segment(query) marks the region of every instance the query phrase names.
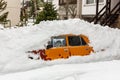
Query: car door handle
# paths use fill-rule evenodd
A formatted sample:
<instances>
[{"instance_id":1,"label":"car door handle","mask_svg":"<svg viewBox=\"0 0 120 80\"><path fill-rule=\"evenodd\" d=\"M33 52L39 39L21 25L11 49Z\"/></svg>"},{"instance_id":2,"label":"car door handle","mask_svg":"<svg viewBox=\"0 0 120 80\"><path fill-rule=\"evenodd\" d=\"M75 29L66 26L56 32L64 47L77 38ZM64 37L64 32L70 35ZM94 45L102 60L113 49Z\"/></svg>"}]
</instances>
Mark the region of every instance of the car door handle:
<instances>
[{"instance_id":1,"label":"car door handle","mask_svg":"<svg viewBox=\"0 0 120 80\"><path fill-rule=\"evenodd\" d=\"M67 50L69 49L64 49L65 52L69 51Z\"/></svg>"},{"instance_id":2,"label":"car door handle","mask_svg":"<svg viewBox=\"0 0 120 80\"><path fill-rule=\"evenodd\" d=\"M86 50L89 50L89 48L86 48Z\"/></svg>"}]
</instances>

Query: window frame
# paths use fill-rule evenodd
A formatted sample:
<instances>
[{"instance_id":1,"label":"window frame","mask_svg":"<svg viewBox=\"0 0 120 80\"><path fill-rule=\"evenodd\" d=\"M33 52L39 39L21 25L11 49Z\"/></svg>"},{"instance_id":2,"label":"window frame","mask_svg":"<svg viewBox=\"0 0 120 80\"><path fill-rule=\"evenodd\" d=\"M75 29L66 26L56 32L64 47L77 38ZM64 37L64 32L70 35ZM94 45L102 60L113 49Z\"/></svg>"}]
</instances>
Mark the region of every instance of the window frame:
<instances>
[{"instance_id":1,"label":"window frame","mask_svg":"<svg viewBox=\"0 0 120 80\"><path fill-rule=\"evenodd\" d=\"M52 40L51 44L52 42L53 47L63 47L67 46L66 39L66 37L61 37L63 36L59 37L54 37L50 40ZM58 41L57 40L56 41L56 42L53 41L56 39L59 39L58 42L59 41L61 40L62 44L61 46L57 46L54 44ZM62 41L63 38L64 40ZM64 41L65 43L62 42Z\"/></svg>"},{"instance_id":2,"label":"window frame","mask_svg":"<svg viewBox=\"0 0 120 80\"><path fill-rule=\"evenodd\" d=\"M68 42L69 46L81 46L81 43L82 43L80 39L80 36L68 36ZM76 42L75 44L76 40L73 44L72 37L74 41L74 37L75 38L79 37L79 42L80 44L76 44Z\"/></svg>"},{"instance_id":3,"label":"window frame","mask_svg":"<svg viewBox=\"0 0 120 80\"><path fill-rule=\"evenodd\" d=\"M86 41L80 36L81 45L79 46L83 46L87 45Z\"/></svg>"},{"instance_id":4,"label":"window frame","mask_svg":"<svg viewBox=\"0 0 120 80\"><path fill-rule=\"evenodd\" d=\"M68 44L70 46L83 46L87 45L86 41L80 36L68 36ZM72 44L70 43L70 39L69 38L71 37L75 38L73 37L79 37L80 44L78 45Z\"/></svg>"},{"instance_id":5,"label":"window frame","mask_svg":"<svg viewBox=\"0 0 120 80\"><path fill-rule=\"evenodd\" d=\"M96 0L93 0L93 3L87 3L88 0L85 0L85 4L88 5L96 4ZM102 1L101 3L99 0L99 4L100 4L104 3L105 0Z\"/></svg>"},{"instance_id":6,"label":"window frame","mask_svg":"<svg viewBox=\"0 0 120 80\"><path fill-rule=\"evenodd\" d=\"M62 5L66 5L66 0L59 0L59 5L62 6ZM77 4L77 0L68 0L70 1L69 4Z\"/></svg>"},{"instance_id":7,"label":"window frame","mask_svg":"<svg viewBox=\"0 0 120 80\"><path fill-rule=\"evenodd\" d=\"M89 4L94 4L95 2L95 0L93 0L93 3L88 3L88 0L86 0L86 2L84 3Z\"/></svg>"}]
</instances>

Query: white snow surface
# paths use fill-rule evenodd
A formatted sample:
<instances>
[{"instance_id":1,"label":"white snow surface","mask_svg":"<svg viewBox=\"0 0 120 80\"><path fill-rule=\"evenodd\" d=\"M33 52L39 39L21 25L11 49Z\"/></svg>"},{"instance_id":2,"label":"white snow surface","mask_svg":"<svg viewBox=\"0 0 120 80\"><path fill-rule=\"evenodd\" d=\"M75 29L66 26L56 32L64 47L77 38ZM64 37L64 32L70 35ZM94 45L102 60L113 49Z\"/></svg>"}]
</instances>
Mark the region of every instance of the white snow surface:
<instances>
[{"instance_id":1,"label":"white snow surface","mask_svg":"<svg viewBox=\"0 0 120 80\"><path fill-rule=\"evenodd\" d=\"M37 25L31 26L27 26L16 28L17 27L7 28L3 28L0 24L0 80L120 80L120 78L118 74L120 74L120 45L120 30L118 29L109 28L108 26L103 27L99 25L95 25L79 19L71 19L67 20L60 20L48 21L44 21ZM50 61L36 60L32 60L28 59L27 51L35 50L44 48L44 44L49 40L51 36L63 34L82 34L87 35L90 41L90 46L93 46L95 53L91 53L91 55L85 56L77 56L71 57L68 59L61 59Z\"/></svg>"}]
</instances>

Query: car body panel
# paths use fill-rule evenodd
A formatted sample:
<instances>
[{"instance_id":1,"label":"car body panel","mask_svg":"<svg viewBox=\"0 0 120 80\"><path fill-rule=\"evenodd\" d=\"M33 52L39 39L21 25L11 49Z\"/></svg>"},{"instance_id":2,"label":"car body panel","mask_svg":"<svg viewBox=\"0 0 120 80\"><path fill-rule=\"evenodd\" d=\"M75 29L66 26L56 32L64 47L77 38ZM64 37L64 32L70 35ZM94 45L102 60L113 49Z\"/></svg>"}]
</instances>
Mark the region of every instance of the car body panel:
<instances>
[{"instance_id":1,"label":"car body panel","mask_svg":"<svg viewBox=\"0 0 120 80\"><path fill-rule=\"evenodd\" d=\"M87 36L80 34L82 35L75 35L70 34L66 35L63 35L55 36L59 38L60 37L65 37L66 41L65 39L65 45L63 46L55 47L49 48L51 49L46 49L45 51L46 59L48 60L52 60L62 58L67 58L71 56L83 56L88 55L95 50L93 50L93 47L89 46L89 40ZM80 45L75 46L71 46L69 42L69 36L78 37L78 36L82 38L82 41L80 42L84 41L84 45L83 43ZM53 36L52 38L54 38Z\"/></svg>"}]
</instances>

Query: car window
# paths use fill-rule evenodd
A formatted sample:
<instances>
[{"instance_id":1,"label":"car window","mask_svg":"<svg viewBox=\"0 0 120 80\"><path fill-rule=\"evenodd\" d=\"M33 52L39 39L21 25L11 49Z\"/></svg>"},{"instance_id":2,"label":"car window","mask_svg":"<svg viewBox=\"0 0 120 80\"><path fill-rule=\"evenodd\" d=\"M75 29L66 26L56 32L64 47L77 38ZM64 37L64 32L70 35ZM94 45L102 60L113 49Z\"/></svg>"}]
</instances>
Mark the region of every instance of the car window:
<instances>
[{"instance_id":1,"label":"car window","mask_svg":"<svg viewBox=\"0 0 120 80\"><path fill-rule=\"evenodd\" d=\"M69 43L69 45L72 46L77 46L81 45L81 42L79 36L70 36L68 37Z\"/></svg>"},{"instance_id":2,"label":"car window","mask_svg":"<svg viewBox=\"0 0 120 80\"><path fill-rule=\"evenodd\" d=\"M86 45L86 43L83 38L82 38L79 36L69 36L68 38L69 42L68 40L70 46L77 46Z\"/></svg>"},{"instance_id":3,"label":"car window","mask_svg":"<svg viewBox=\"0 0 120 80\"><path fill-rule=\"evenodd\" d=\"M48 41L46 48L47 49L49 49L53 47L52 41Z\"/></svg>"},{"instance_id":4,"label":"car window","mask_svg":"<svg viewBox=\"0 0 120 80\"><path fill-rule=\"evenodd\" d=\"M83 45L87 45L87 44L83 38L81 37L80 36L82 44Z\"/></svg>"},{"instance_id":5,"label":"car window","mask_svg":"<svg viewBox=\"0 0 120 80\"><path fill-rule=\"evenodd\" d=\"M66 38L64 37L55 37L52 39L53 43L53 47L59 47L66 46Z\"/></svg>"}]
</instances>

